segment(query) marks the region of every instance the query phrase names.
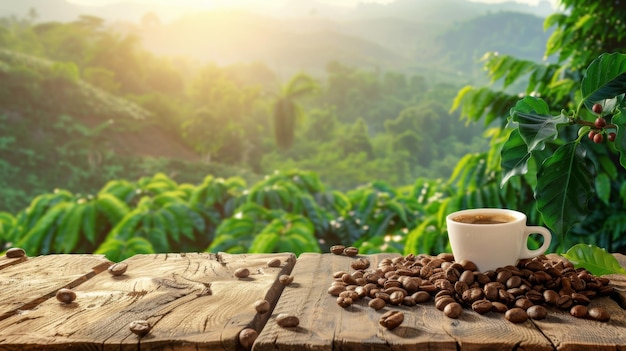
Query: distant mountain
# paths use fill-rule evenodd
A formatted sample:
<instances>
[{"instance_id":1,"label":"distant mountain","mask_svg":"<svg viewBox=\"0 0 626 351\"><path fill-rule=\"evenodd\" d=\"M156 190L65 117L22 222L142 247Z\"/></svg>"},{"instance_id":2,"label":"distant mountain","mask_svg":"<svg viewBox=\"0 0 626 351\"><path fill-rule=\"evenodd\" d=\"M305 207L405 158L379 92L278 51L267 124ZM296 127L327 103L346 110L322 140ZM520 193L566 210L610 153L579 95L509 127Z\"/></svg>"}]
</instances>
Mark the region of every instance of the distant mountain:
<instances>
[{"instance_id":1,"label":"distant mountain","mask_svg":"<svg viewBox=\"0 0 626 351\"><path fill-rule=\"evenodd\" d=\"M95 15L106 19L120 32L138 35L147 49L161 55L188 56L200 62L215 62L222 65L243 62L263 62L281 77L286 78L298 71L305 71L311 74L322 74L329 61L337 61L358 67L424 74L456 78L460 74L466 76L481 72L475 61L487 51L498 51L536 60L541 59L548 35L542 28L543 18L554 11L546 0L537 7L511 2L488 4L459 0L396 0L386 5L364 2L352 9L319 3L315 0L287 0L281 7L270 10L215 10L182 14L183 8L153 4L147 5L124 2L100 7L73 6L64 0L19 0L0 4L0 17L10 14L26 17L31 7L36 9L39 21L60 20L67 21L75 19L81 14Z\"/></svg>"}]
</instances>

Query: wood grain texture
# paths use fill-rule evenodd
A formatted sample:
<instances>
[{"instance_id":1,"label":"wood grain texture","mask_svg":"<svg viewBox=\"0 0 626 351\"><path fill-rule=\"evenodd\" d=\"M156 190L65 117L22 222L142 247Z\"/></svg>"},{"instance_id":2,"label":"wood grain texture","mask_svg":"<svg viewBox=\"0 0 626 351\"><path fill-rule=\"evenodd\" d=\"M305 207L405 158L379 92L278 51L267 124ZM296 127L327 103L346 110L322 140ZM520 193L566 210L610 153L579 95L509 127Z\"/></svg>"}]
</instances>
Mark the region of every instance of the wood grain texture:
<instances>
[{"instance_id":1,"label":"wood grain texture","mask_svg":"<svg viewBox=\"0 0 626 351\"><path fill-rule=\"evenodd\" d=\"M116 350L176 350L234 350L239 348L237 335L246 325L260 330L269 316L257 314L252 303L263 298L275 303L282 289L277 280L278 275L290 272L296 257L291 253L283 254L238 255L198 253L179 254L137 255L125 261L130 266L125 274L118 277L103 273L76 288L77 300L73 303L65 305L53 299L48 300L36 309L0 322L0 349L65 350L79 349ZM148 320L154 328L147 336L140 338L130 332L128 325L133 320ZM239 279L233 276L233 272L239 267L247 267L251 272L249 278ZM269 268L266 264L270 258L279 258L284 263L278 268Z\"/></svg>"},{"instance_id":2,"label":"wood grain texture","mask_svg":"<svg viewBox=\"0 0 626 351\"><path fill-rule=\"evenodd\" d=\"M17 258L7 258L7 257L3 255L4 256L0 256L0 270L26 261L28 260L28 256L24 256Z\"/></svg>"},{"instance_id":3,"label":"wood grain texture","mask_svg":"<svg viewBox=\"0 0 626 351\"><path fill-rule=\"evenodd\" d=\"M22 313L35 307L44 301L53 297L60 288L72 288L91 278L97 274L107 269L111 263L102 256L96 255L50 255L34 257L14 265L6 267L0 271L0 320L7 318L18 313Z\"/></svg>"}]
</instances>

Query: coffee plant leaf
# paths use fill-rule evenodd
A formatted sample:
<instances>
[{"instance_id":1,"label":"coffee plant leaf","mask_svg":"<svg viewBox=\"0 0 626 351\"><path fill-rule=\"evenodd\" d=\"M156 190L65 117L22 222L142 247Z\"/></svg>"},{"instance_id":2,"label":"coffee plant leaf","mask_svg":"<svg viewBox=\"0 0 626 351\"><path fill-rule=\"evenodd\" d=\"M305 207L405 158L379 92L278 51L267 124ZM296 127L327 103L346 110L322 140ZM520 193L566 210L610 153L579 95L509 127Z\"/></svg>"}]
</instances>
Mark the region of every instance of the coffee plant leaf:
<instances>
[{"instance_id":1,"label":"coffee plant leaf","mask_svg":"<svg viewBox=\"0 0 626 351\"><path fill-rule=\"evenodd\" d=\"M620 266L620 265L616 258L604 249L593 245L580 244L576 244L563 254L564 257L574 264L575 268L585 268L594 275L619 274L626 274L626 269Z\"/></svg>"},{"instance_id":2,"label":"coffee plant leaf","mask_svg":"<svg viewBox=\"0 0 626 351\"><path fill-rule=\"evenodd\" d=\"M551 116L549 107L543 99L528 96L517 102L510 112L509 124L517 125L520 135L526 144L529 152L537 150L544 150L546 142L555 140L558 136L558 126L569 123L569 118L563 113L557 116Z\"/></svg>"},{"instance_id":3,"label":"coffee plant leaf","mask_svg":"<svg viewBox=\"0 0 626 351\"><path fill-rule=\"evenodd\" d=\"M598 173L595 179L595 190L598 197L601 201L607 205L609 205L609 201L611 193L611 181L606 173Z\"/></svg>"},{"instance_id":4,"label":"coffee plant leaf","mask_svg":"<svg viewBox=\"0 0 626 351\"><path fill-rule=\"evenodd\" d=\"M269 232L264 232L259 234L255 236L254 240L251 243L248 252L253 253L268 253L272 252L279 241L280 237L278 233L271 231L267 231Z\"/></svg>"},{"instance_id":5,"label":"coffee plant leaf","mask_svg":"<svg viewBox=\"0 0 626 351\"><path fill-rule=\"evenodd\" d=\"M585 157L586 151L580 143L571 142L559 147L552 156L548 157L541 165L537 174L537 184L534 192L538 211L540 212L545 224L562 238L577 223L583 220L587 214L587 205L593 194L594 182L594 171L593 164Z\"/></svg>"},{"instance_id":6,"label":"coffee plant leaf","mask_svg":"<svg viewBox=\"0 0 626 351\"><path fill-rule=\"evenodd\" d=\"M601 102L608 99L612 99L626 92L626 54L614 53L609 54L604 53L590 63L581 81L581 91L584 104L587 108L591 109L593 104Z\"/></svg>"},{"instance_id":7,"label":"coffee plant leaf","mask_svg":"<svg viewBox=\"0 0 626 351\"><path fill-rule=\"evenodd\" d=\"M616 138L614 142L615 147L619 153L619 161L622 167L626 168L626 113L626 109L618 106L618 113L612 118L612 122L618 126L617 129Z\"/></svg>"},{"instance_id":8,"label":"coffee plant leaf","mask_svg":"<svg viewBox=\"0 0 626 351\"><path fill-rule=\"evenodd\" d=\"M528 151L527 146L520 134L518 129L515 129L510 135L508 140L503 145L501 153L501 165L503 173L501 181L501 186L507 183L510 178L516 176L526 174L528 171L528 162L531 155Z\"/></svg>"}]
</instances>

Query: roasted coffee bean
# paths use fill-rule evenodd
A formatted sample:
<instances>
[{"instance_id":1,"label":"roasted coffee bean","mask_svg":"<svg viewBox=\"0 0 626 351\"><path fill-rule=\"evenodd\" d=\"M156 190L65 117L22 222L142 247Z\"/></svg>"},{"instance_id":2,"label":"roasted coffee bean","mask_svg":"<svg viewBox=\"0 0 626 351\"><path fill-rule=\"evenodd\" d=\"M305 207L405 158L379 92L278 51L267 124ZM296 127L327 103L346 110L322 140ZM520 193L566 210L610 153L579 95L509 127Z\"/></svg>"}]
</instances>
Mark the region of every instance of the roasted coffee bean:
<instances>
[{"instance_id":1,"label":"roasted coffee bean","mask_svg":"<svg viewBox=\"0 0 626 351\"><path fill-rule=\"evenodd\" d=\"M280 313L276 318L276 322L280 327L289 328L297 327L299 324L299 320L297 316L291 315L284 313Z\"/></svg>"},{"instance_id":2,"label":"roasted coffee bean","mask_svg":"<svg viewBox=\"0 0 626 351\"><path fill-rule=\"evenodd\" d=\"M519 287L522 283L522 278L519 276L513 275L515 276L510 277L506 282L506 287L510 289L513 288L519 288Z\"/></svg>"},{"instance_id":3,"label":"roasted coffee bean","mask_svg":"<svg viewBox=\"0 0 626 351\"><path fill-rule=\"evenodd\" d=\"M525 293L526 298L532 302L534 304L541 304L545 302L544 296L541 292L534 290L529 290L529 291Z\"/></svg>"},{"instance_id":4,"label":"roasted coffee bean","mask_svg":"<svg viewBox=\"0 0 626 351\"><path fill-rule=\"evenodd\" d=\"M571 296L575 304L583 305L587 305L590 303L590 299L586 295L579 293L573 293Z\"/></svg>"},{"instance_id":5,"label":"roasted coffee bean","mask_svg":"<svg viewBox=\"0 0 626 351\"><path fill-rule=\"evenodd\" d=\"M344 251L346 247L343 245L335 245L330 247L330 252L336 255L340 255L344 254Z\"/></svg>"},{"instance_id":6,"label":"roasted coffee bean","mask_svg":"<svg viewBox=\"0 0 626 351\"><path fill-rule=\"evenodd\" d=\"M26 256L25 250L21 248L11 248L6 251L5 256L8 258L20 258Z\"/></svg>"},{"instance_id":7,"label":"roasted coffee bean","mask_svg":"<svg viewBox=\"0 0 626 351\"><path fill-rule=\"evenodd\" d=\"M402 302L403 305L408 306L415 306L417 304L415 300L414 300L412 296L405 296Z\"/></svg>"},{"instance_id":8,"label":"roasted coffee bean","mask_svg":"<svg viewBox=\"0 0 626 351\"><path fill-rule=\"evenodd\" d=\"M486 299L482 299L474 302L471 306L472 310L480 314L484 314L491 311L493 308L493 306L492 302Z\"/></svg>"},{"instance_id":9,"label":"roasted coffee bean","mask_svg":"<svg viewBox=\"0 0 626 351\"><path fill-rule=\"evenodd\" d=\"M447 317L456 319L459 318L463 311L463 307L458 303L457 302L453 302L448 304L444 307L443 313L447 316Z\"/></svg>"},{"instance_id":10,"label":"roasted coffee bean","mask_svg":"<svg viewBox=\"0 0 626 351\"><path fill-rule=\"evenodd\" d=\"M128 265L126 262L120 262L112 265L108 267L108 272L114 276L120 276L122 275L127 271Z\"/></svg>"},{"instance_id":11,"label":"roasted coffee bean","mask_svg":"<svg viewBox=\"0 0 626 351\"><path fill-rule=\"evenodd\" d=\"M474 274L475 281L482 285L485 285L492 281L491 280L487 275L481 272L473 272Z\"/></svg>"},{"instance_id":12,"label":"roasted coffee bean","mask_svg":"<svg viewBox=\"0 0 626 351\"><path fill-rule=\"evenodd\" d=\"M469 290L469 288L468 284L462 281L457 281L454 285L454 289L457 295L462 296L465 291Z\"/></svg>"},{"instance_id":13,"label":"roasted coffee bean","mask_svg":"<svg viewBox=\"0 0 626 351\"><path fill-rule=\"evenodd\" d=\"M370 263L368 259L364 258L359 258L351 262L351 267L354 269L359 269L359 270L363 269L367 269L370 265Z\"/></svg>"},{"instance_id":14,"label":"roasted coffee bean","mask_svg":"<svg viewBox=\"0 0 626 351\"><path fill-rule=\"evenodd\" d=\"M270 267L274 268L276 267L280 267L281 264L281 260L277 258L272 258L274 259L270 259L267 263L267 266Z\"/></svg>"},{"instance_id":15,"label":"roasted coffee bean","mask_svg":"<svg viewBox=\"0 0 626 351\"><path fill-rule=\"evenodd\" d=\"M478 269L474 262L467 260L462 260L458 263L460 263L464 270L475 271L479 270Z\"/></svg>"},{"instance_id":16,"label":"roasted coffee bean","mask_svg":"<svg viewBox=\"0 0 626 351\"><path fill-rule=\"evenodd\" d=\"M380 317L379 322L380 325L388 329L393 329L401 325L404 320L404 314L399 311L393 310L385 313Z\"/></svg>"},{"instance_id":17,"label":"roasted coffee bean","mask_svg":"<svg viewBox=\"0 0 626 351\"><path fill-rule=\"evenodd\" d=\"M500 289L498 292L498 300L508 305L514 302L515 301L515 297L504 289Z\"/></svg>"},{"instance_id":18,"label":"roasted coffee bean","mask_svg":"<svg viewBox=\"0 0 626 351\"><path fill-rule=\"evenodd\" d=\"M284 274L279 276L279 282L284 285L289 285L294 282L294 277L290 275Z\"/></svg>"},{"instance_id":19,"label":"roasted coffee bean","mask_svg":"<svg viewBox=\"0 0 626 351\"><path fill-rule=\"evenodd\" d=\"M270 303L266 300L258 300L254 303L254 307L257 312L257 313L262 314L269 312L270 308Z\"/></svg>"},{"instance_id":20,"label":"roasted coffee bean","mask_svg":"<svg viewBox=\"0 0 626 351\"><path fill-rule=\"evenodd\" d=\"M512 277L512 274L510 270L503 269L505 270L501 270L497 273L496 280L497 281L503 284L505 284L508 280L508 279Z\"/></svg>"},{"instance_id":21,"label":"roasted coffee bean","mask_svg":"<svg viewBox=\"0 0 626 351\"><path fill-rule=\"evenodd\" d=\"M495 286L493 285L489 285L491 286L485 286L484 290L484 294L485 298L493 302L493 301L497 301L499 297L498 293L499 289Z\"/></svg>"},{"instance_id":22,"label":"roasted coffee bean","mask_svg":"<svg viewBox=\"0 0 626 351\"><path fill-rule=\"evenodd\" d=\"M508 306L502 303L497 301L493 301L492 303L493 309L491 309L495 312L500 313L504 313L508 310Z\"/></svg>"},{"instance_id":23,"label":"roasted coffee bean","mask_svg":"<svg viewBox=\"0 0 626 351\"><path fill-rule=\"evenodd\" d=\"M239 344L245 349L247 350L251 350L254 343L258 336L258 332L255 330L251 328L243 328L238 335Z\"/></svg>"},{"instance_id":24,"label":"roasted coffee bean","mask_svg":"<svg viewBox=\"0 0 626 351\"><path fill-rule=\"evenodd\" d=\"M349 298L353 300L357 300L359 298L358 293L355 292L357 291L348 291L348 290L339 294L339 297L345 298Z\"/></svg>"},{"instance_id":25,"label":"roasted coffee bean","mask_svg":"<svg viewBox=\"0 0 626 351\"><path fill-rule=\"evenodd\" d=\"M458 270L452 267L449 267L449 268L445 270L445 279L447 279L450 283L454 284L455 283L459 280L460 274Z\"/></svg>"},{"instance_id":26,"label":"roasted coffee bean","mask_svg":"<svg viewBox=\"0 0 626 351\"><path fill-rule=\"evenodd\" d=\"M417 304L422 303L430 301L432 297L429 292L423 291L418 291L411 295Z\"/></svg>"},{"instance_id":27,"label":"roasted coffee bean","mask_svg":"<svg viewBox=\"0 0 626 351\"><path fill-rule=\"evenodd\" d=\"M528 318L528 316L527 312L523 309L516 307L514 307L505 312L505 318L509 321L513 323L521 323L525 322Z\"/></svg>"},{"instance_id":28,"label":"roasted coffee bean","mask_svg":"<svg viewBox=\"0 0 626 351\"><path fill-rule=\"evenodd\" d=\"M557 301L560 296L559 295L556 291L550 290L546 290L543 292L543 296L545 300L545 302L550 304L555 305L557 304Z\"/></svg>"},{"instance_id":29,"label":"roasted coffee bean","mask_svg":"<svg viewBox=\"0 0 626 351\"><path fill-rule=\"evenodd\" d=\"M608 322L610 320L610 316L608 312L604 309L601 307L593 307L589 309L588 310L588 315L592 318L598 321L604 322Z\"/></svg>"},{"instance_id":30,"label":"roasted coffee bean","mask_svg":"<svg viewBox=\"0 0 626 351\"><path fill-rule=\"evenodd\" d=\"M145 320L135 320L137 321L132 321L129 325L129 329L135 334L141 337L142 337L148 334L152 328L149 322Z\"/></svg>"},{"instance_id":31,"label":"roasted coffee bean","mask_svg":"<svg viewBox=\"0 0 626 351\"><path fill-rule=\"evenodd\" d=\"M379 310L385 307L386 306L386 302L383 299L379 298L375 298L371 300L370 300L368 304L368 306L376 310Z\"/></svg>"},{"instance_id":32,"label":"roasted coffee bean","mask_svg":"<svg viewBox=\"0 0 626 351\"><path fill-rule=\"evenodd\" d=\"M469 286L470 285L475 282L475 275L473 271L470 271L466 270L462 272L459 278L459 282L463 282Z\"/></svg>"},{"instance_id":33,"label":"roasted coffee bean","mask_svg":"<svg viewBox=\"0 0 626 351\"><path fill-rule=\"evenodd\" d=\"M564 296L560 296L556 301L555 305L560 308L563 309L567 310L568 309L573 305L573 299L568 295L562 295Z\"/></svg>"},{"instance_id":34,"label":"roasted coffee bean","mask_svg":"<svg viewBox=\"0 0 626 351\"><path fill-rule=\"evenodd\" d=\"M250 272L248 268L243 268L243 267L235 270L234 275L235 277L240 278L246 278L249 276Z\"/></svg>"},{"instance_id":35,"label":"roasted coffee bean","mask_svg":"<svg viewBox=\"0 0 626 351\"><path fill-rule=\"evenodd\" d=\"M400 305L403 301L407 294L401 291L394 291L394 292L390 294L390 303L393 305Z\"/></svg>"},{"instance_id":36,"label":"roasted coffee bean","mask_svg":"<svg viewBox=\"0 0 626 351\"><path fill-rule=\"evenodd\" d=\"M471 305L474 302L480 299L484 299L484 294L483 289L479 288L473 288L464 292L461 298L466 303Z\"/></svg>"},{"instance_id":37,"label":"roasted coffee bean","mask_svg":"<svg viewBox=\"0 0 626 351\"><path fill-rule=\"evenodd\" d=\"M76 294L73 290L65 288L61 288L56 292L56 296L57 300L63 303L68 304L72 302L76 299Z\"/></svg>"},{"instance_id":38,"label":"roasted coffee bean","mask_svg":"<svg viewBox=\"0 0 626 351\"><path fill-rule=\"evenodd\" d=\"M534 305L529 299L525 298L519 298L521 299L516 299L514 304L515 306L523 309L526 310L530 307Z\"/></svg>"},{"instance_id":39,"label":"roasted coffee bean","mask_svg":"<svg viewBox=\"0 0 626 351\"><path fill-rule=\"evenodd\" d=\"M571 315L578 318L583 318L587 316L588 312L588 310L586 306L582 305L575 305L571 307L570 312Z\"/></svg>"},{"instance_id":40,"label":"roasted coffee bean","mask_svg":"<svg viewBox=\"0 0 626 351\"><path fill-rule=\"evenodd\" d=\"M357 255L358 255L359 251L358 248L354 247L347 247L344 249L344 253L346 256L353 257Z\"/></svg>"},{"instance_id":41,"label":"roasted coffee bean","mask_svg":"<svg viewBox=\"0 0 626 351\"><path fill-rule=\"evenodd\" d=\"M344 308L346 308L352 305L353 303L353 299L349 297L341 296L339 296L336 301L338 305Z\"/></svg>"},{"instance_id":42,"label":"roasted coffee bean","mask_svg":"<svg viewBox=\"0 0 626 351\"><path fill-rule=\"evenodd\" d=\"M435 306L438 310L443 311L446 305L451 304L449 303L454 303L456 302L454 298L445 296L447 297L442 297L435 300Z\"/></svg>"},{"instance_id":43,"label":"roasted coffee bean","mask_svg":"<svg viewBox=\"0 0 626 351\"><path fill-rule=\"evenodd\" d=\"M540 305L533 305L535 306L530 306L526 311L528 315L531 319L538 320L545 319L547 315L547 309L544 307Z\"/></svg>"},{"instance_id":44,"label":"roasted coffee bean","mask_svg":"<svg viewBox=\"0 0 626 351\"><path fill-rule=\"evenodd\" d=\"M345 273L341 276L341 280L345 283L349 285L355 285L357 284L356 280L351 274Z\"/></svg>"}]
</instances>

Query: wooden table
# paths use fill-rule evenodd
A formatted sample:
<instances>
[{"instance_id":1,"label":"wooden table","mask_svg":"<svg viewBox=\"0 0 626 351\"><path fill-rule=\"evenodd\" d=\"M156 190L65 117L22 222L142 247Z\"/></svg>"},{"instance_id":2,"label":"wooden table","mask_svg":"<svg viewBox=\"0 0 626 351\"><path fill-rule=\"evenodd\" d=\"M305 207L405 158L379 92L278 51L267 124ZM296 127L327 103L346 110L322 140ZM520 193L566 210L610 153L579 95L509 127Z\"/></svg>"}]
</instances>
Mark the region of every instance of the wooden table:
<instances>
[{"instance_id":1,"label":"wooden table","mask_svg":"<svg viewBox=\"0 0 626 351\"><path fill-rule=\"evenodd\" d=\"M368 307L366 300L360 300L349 308L341 308L327 291L333 280L333 273L340 270L349 271L354 258L329 254L304 254L297 258L292 253L240 255L199 253L140 255L126 259L129 269L124 275L114 276L105 271L112 263L99 255L53 255L28 258L0 258L0 350L245 350L239 343L238 334L243 328L252 328L259 332L252 350L569 350L626 350L626 275L609 276L616 293L610 297L592 299L591 306L602 306L610 312L611 320L606 323L572 317L567 312L551 308L546 319L515 324L505 320L502 314L491 312L481 315L466 309L459 319L448 318L430 302L414 306L390 306L378 311ZM400 327L389 330L377 324L381 314L392 309L403 311L406 318ZM127 327L133 320L148 320L154 327L145 337L136 337ZM281 328L274 320L281 313L296 315L301 322L297 328ZM57 301L55 294L62 287L69 287L78 295L74 302L67 304ZM274 309L261 315L253 307L254 301L266 299ZM250 269L249 278L236 278L233 271L243 267ZM373 266L390 254L365 256ZM294 283L282 285L277 278L282 275L293 275ZM268 267L268 260L278 258L282 263L277 267ZM615 254L621 264L626 267L626 256Z\"/></svg>"}]
</instances>

